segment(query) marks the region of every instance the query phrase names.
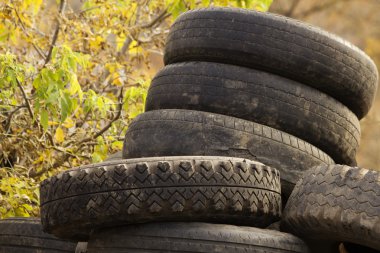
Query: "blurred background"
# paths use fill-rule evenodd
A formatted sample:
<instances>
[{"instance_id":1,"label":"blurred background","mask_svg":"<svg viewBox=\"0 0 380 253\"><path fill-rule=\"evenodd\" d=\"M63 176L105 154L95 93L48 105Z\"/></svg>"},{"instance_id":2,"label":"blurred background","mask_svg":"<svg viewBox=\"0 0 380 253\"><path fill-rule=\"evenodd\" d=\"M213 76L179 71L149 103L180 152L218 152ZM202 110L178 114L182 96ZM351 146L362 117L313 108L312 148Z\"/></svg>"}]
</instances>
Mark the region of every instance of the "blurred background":
<instances>
[{"instance_id":1,"label":"blurred background","mask_svg":"<svg viewBox=\"0 0 380 253\"><path fill-rule=\"evenodd\" d=\"M370 55L376 64L380 67L380 0L209 0L0 0L0 218L15 216L39 216L39 182L59 172L76 166L103 161L111 154L121 150L125 132L131 119L143 112L147 89L156 72L163 67L163 49L170 26L179 14L190 9L211 6L229 6L273 12L310 23L340 36L356 45ZM362 137L357 159L359 166L380 170L380 96L379 93L369 114L361 121Z\"/></svg>"}]
</instances>

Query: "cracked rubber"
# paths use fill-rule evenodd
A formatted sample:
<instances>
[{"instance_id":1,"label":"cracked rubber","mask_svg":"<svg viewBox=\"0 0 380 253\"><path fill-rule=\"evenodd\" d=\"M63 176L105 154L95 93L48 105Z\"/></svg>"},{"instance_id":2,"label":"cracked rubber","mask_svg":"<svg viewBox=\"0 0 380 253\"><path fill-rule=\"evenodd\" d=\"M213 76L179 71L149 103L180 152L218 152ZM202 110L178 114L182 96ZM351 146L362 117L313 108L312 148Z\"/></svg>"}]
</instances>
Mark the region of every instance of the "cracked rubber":
<instances>
[{"instance_id":1,"label":"cracked rubber","mask_svg":"<svg viewBox=\"0 0 380 253\"><path fill-rule=\"evenodd\" d=\"M208 253L302 253L308 253L308 248L302 240L290 234L270 230L251 227L241 227L230 225L213 224L203 223L174 223L153 223L141 225L134 225L123 227L107 229L94 233L89 240L89 252L94 253L138 253L142 252L147 253L165 252Z\"/></svg>"},{"instance_id":2,"label":"cracked rubber","mask_svg":"<svg viewBox=\"0 0 380 253\"><path fill-rule=\"evenodd\" d=\"M319 91L297 82L269 73L243 67L224 64L204 62L187 62L169 65L163 68L154 78L149 89L146 104L145 111L161 109L186 109L204 111L232 116L260 123L291 134L312 144L330 155L335 162L341 164L356 165L355 156L360 141L360 127L358 118L345 106L331 97Z\"/></svg>"},{"instance_id":3,"label":"cracked rubber","mask_svg":"<svg viewBox=\"0 0 380 253\"><path fill-rule=\"evenodd\" d=\"M357 115L360 119L367 114L373 102L376 93L378 76L377 68L371 59L363 52L352 44L322 30L296 20L273 14L233 8L209 8L189 11L181 15L174 23L168 36L165 50L164 61L166 65L178 62L191 61L204 61L225 63L250 67L256 69L262 69L298 81L332 96L344 104Z\"/></svg>"},{"instance_id":4,"label":"cracked rubber","mask_svg":"<svg viewBox=\"0 0 380 253\"><path fill-rule=\"evenodd\" d=\"M72 253L75 252L76 243L65 241L52 236L43 232L40 220L36 218L9 218L7 219L0 220L0 253L61 253L68 252Z\"/></svg>"},{"instance_id":5,"label":"cracked rubber","mask_svg":"<svg viewBox=\"0 0 380 253\"><path fill-rule=\"evenodd\" d=\"M281 200L280 179L278 171L262 164L244 159L223 157L192 157L162 157L112 161L80 167L64 172L46 180L41 183L41 220L46 231L60 237L79 240L86 239L93 229L118 225L156 221L205 221L230 224L242 224L260 227L264 227L279 219L281 212Z\"/></svg>"},{"instance_id":6,"label":"cracked rubber","mask_svg":"<svg viewBox=\"0 0 380 253\"><path fill-rule=\"evenodd\" d=\"M299 181L289 199L284 211L281 228L286 231L307 238L326 240L335 240L341 242L349 242L362 245L380 250L380 172L360 168L341 165L330 166L322 166L314 168L304 174L303 178Z\"/></svg>"},{"instance_id":7,"label":"cracked rubber","mask_svg":"<svg viewBox=\"0 0 380 253\"><path fill-rule=\"evenodd\" d=\"M281 174L281 182L282 192L285 199L289 196L295 184L304 171L315 165L335 163L330 157L319 149L300 139L286 133L257 123L223 115L197 111L168 109L151 111L141 114L132 121L127 131L123 148L123 158L130 158L164 156L193 155L205 155L239 157L255 160L279 170Z\"/></svg>"}]
</instances>

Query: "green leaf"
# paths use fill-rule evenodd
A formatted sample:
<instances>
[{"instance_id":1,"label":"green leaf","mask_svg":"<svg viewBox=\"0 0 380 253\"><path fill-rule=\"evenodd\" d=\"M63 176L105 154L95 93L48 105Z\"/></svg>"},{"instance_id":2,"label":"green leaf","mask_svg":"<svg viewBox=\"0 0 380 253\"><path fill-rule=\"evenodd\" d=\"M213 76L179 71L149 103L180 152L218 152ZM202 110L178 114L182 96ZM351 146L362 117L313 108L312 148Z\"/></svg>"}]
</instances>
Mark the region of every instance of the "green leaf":
<instances>
[{"instance_id":1,"label":"green leaf","mask_svg":"<svg viewBox=\"0 0 380 253\"><path fill-rule=\"evenodd\" d=\"M69 91L70 95L73 95L78 94L80 101L82 101L83 97L83 93L80 85L77 78L77 75L74 73L73 72L70 78L70 84Z\"/></svg>"},{"instance_id":2,"label":"green leaf","mask_svg":"<svg viewBox=\"0 0 380 253\"><path fill-rule=\"evenodd\" d=\"M39 75L34 79L33 84L33 86L36 90L37 89L41 86L41 82L42 80L41 75Z\"/></svg>"},{"instance_id":3,"label":"green leaf","mask_svg":"<svg viewBox=\"0 0 380 253\"><path fill-rule=\"evenodd\" d=\"M116 141L111 144L111 148L115 150L121 150L123 146L123 141Z\"/></svg>"},{"instance_id":4,"label":"green leaf","mask_svg":"<svg viewBox=\"0 0 380 253\"><path fill-rule=\"evenodd\" d=\"M47 104L56 104L59 98L59 96L60 96L58 91L53 91L55 92L50 92L52 93L48 94L48 96L45 102Z\"/></svg>"},{"instance_id":5,"label":"green leaf","mask_svg":"<svg viewBox=\"0 0 380 253\"><path fill-rule=\"evenodd\" d=\"M252 0L244 0L245 4L245 8L251 8L253 4L254 1Z\"/></svg>"},{"instance_id":6,"label":"green leaf","mask_svg":"<svg viewBox=\"0 0 380 253\"><path fill-rule=\"evenodd\" d=\"M74 108L73 103L74 102L70 95L70 94L65 93L61 92L61 97L60 101L61 107L61 122L63 122L72 112Z\"/></svg>"},{"instance_id":7,"label":"green leaf","mask_svg":"<svg viewBox=\"0 0 380 253\"><path fill-rule=\"evenodd\" d=\"M185 4L183 0L174 0L170 6L168 10L172 15L175 18L177 18L181 13L186 11L187 9Z\"/></svg>"},{"instance_id":8,"label":"green leaf","mask_svg":"<svg viewBox=\"0 0 380 253\"><path fill-rule=\"evenodd\" d=\"M45 133L46 132L49 126L49 115L47 111L43 109L41 111L40 118L41 124L44 129Z\"/></svg>"}]
</instances>

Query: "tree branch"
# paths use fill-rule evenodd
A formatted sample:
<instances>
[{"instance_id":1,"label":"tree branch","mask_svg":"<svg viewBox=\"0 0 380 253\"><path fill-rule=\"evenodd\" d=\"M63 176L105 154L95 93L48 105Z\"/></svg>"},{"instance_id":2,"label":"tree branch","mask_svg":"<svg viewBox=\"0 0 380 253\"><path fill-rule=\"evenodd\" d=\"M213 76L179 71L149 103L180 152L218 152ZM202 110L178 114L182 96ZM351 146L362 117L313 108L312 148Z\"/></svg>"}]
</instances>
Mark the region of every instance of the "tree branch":
<instances>
[{"instance_id":1,"label":"tree branch","mask_svg":"<svg viewBox=\"0 0 380 253\"><path fill-rule=\"evenodd\" d=\"M71 157L79 159L79 157L86 158L90 158L90 157L83 155L77 155L55 146L46 146L45 144L41 143L40 144L46 149L52 149L62 153L64 154L59 158L56 161L51 167L46 167L39 171L38 172L30 171L29 176L33 178L40 176L46 172L51 168L56 168L62 166L65 161L69 158Z\"/></svg>"},{"instance_id":2,"label":"tree branch","mask_svg":"<svg viewBox=\"0 0 380 253\"><path fill-rule=\"evenodd\" d=\"M118 55L124 55L128 49L133 40L131 36L128 36L124 42L122 47Z\"/></svg>"},{"instance_id":3,"label":"tree branch","mask_svg":"<svg viewBox=\"0 0 380 253\"><path fill-rule=\"evenodd\" d=\"M94 6L80 11L78 14L79 15L83 15L83 14L92 10L97 9L101 7L101 5L97 5L99 6Z\"/></svg>"},{"instance_id":4,"label":"tree branch","mask_svg":"<svg viewBox=\"0 0 380 253\"><path fill-rule=\"evenodd\" d=\"M19 22L20 22L21 26L21 27L23 31L27 37L31 38L30 34L28 33L24 24L16 8L14 8L15 12ZM47 57L46 56L38 46L33 42L31 42L32 45L38 54L43 58Z\"/></svg>"},{"instance_id":5,"label":"tree branch","mask_svg":"<svg viewBox=\"0 0 380 253\"><path fill-rule=\"evenodd\" d=\"M138 29L147 29L152 27L161 22L170 16L171 14L167 12L167 9L164 9L153 19L148 23L140 25L136 25L136 26L131 28L132 32L131 30L130 36L127 37L123 44L122 48L118 54L119 55L124 55L128 49L133 40L133 37L137 37L137 33ZM136 18L136 22L137 24L137 19L139 18ZM137 14L136 14L137 16L139 15Z\"/></svg>"},{"instance_id":6,"label":"tree branch","mask_svg":"<svg viewBox=\"0 0 380 253\"><path fill-rule=\"evenodd\" d=\"M123 87L122 87L119 94L118 99L119 102L116 114L111 121L108 122L106 126L105 126L95 134L91 137L86 138L80 141L79 140L79 144L82 144L89 141L94 140L108 130L112 125L112 124L120 118L124 101Z\"/></svg>"},{"instance_id":7,"label":"tree branch","mask_svg":"<svg viewBox=\"0 0 380 253\"><path fill-rule=\"evenodd\" d=\"M48 53L45 59L44 66L50 61L53 49L55 45L58 38L60 27L60 21L58 17L57 19L57 23L56 28L53 35L52 41L50 45ZM61 0L60 3L59 10L59 14L60 16L63 15L66 4L66 0Z\"/></svg>"},{"instance_id":8,"label":"tree branch","mask_svg":"<svg viewBox=\"0 0 380 253\"><path fill-rule=\"evenodd\" d=\"M119 119L121 115L122 109L124 102L124 97L123 86L120 90L120 95L119 93L118 100L119 102L116 115L113 118L110 122L95 134L92 136L84 139L78 142L78 146L74 152L70 153L53 147L56 151L64 152L62 156L57 159L50 168L46 168L38 172L29 174L32 177L37 177L48 171L49 169L53 169L61 166L72 156L76 156L72 154L74 154L78 152L83 146L83 144L96 139L97 137L101 135L109 129L115 121Z\"/></svg>"},{"instance_id":9,"label":"tree branch","mask_svg":"<svg viewBox=\"0 0 380 253\"><path fill-rule=\"evenodd\" d=\"M24 108L28 107L26 105L22 105L15 108L15 109L10 112L6 121L5 129L5 133L9 133L10 128L12 119L14 114L18 111L23 108Z\"/></svg>"},{"instance_id":10,"label":"tree branch","mask_svg":"<svg viewBox=\"0 0 380 253\"><path fill-rule=\"evenodd\" d=\"M156 17L148 23L140 25L139 28L141 28L145 29L153 27L153 26L169 17L171 14L167 12L167 9L165 9L159 13L157 17Z\"/></svg>"},{"instance_id":11,"label":"tree branch","mask_svg":"<svg viewBox=\"0 0 380 253\"><path fill-rule=\"evenodd\" d=\"M18 86L22 93L22 95L25 101L25 104L28 110L29 114L32 119L34 119L34 115L30 104L25 92L25 91L22 86L19 80L16 77L16 81Z\"/></svg>"}]
</instances>

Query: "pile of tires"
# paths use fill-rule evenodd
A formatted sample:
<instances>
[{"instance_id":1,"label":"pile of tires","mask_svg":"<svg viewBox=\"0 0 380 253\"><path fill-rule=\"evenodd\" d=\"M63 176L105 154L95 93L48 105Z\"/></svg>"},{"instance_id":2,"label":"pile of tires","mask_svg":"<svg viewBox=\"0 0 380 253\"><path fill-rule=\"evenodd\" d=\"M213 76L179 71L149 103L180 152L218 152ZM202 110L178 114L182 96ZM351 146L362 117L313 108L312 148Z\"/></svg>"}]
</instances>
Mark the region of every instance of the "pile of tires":
<instances>
[{"instance_id":1,"label":"pile of tires","mask_svg":"<svg viewBox=\"0 0 380 253\"><path fill-rule=\"evenodd\" d=\"M181 15L172 26L166 44L164 59L166 65L154 78L148 93L145 112L134 119L127 131L122 153L102 163L83 166L66 171L44 181L41 185L41 219L45 231L63 239L88 241L87 252L337 252L339 243L345 242L347 250L363 245L362 250L380 250L380 173L355 167L355 154L359 144L360 134L359 120L366 115L374 99L378 78L376 67L369 57L357 48L333 35L295 20L267 13L227 8L209 8L190 11Z\"/></svg>"},{"instance_id":2,"label":"pile of tires","mask_svg":"<svg viewBox=\"0 0 380 253\"><path fill-rule=\"evenodd\" d=\"M66 240L60 239L49 234L43 232L40 219L36 218L10 218L6 219L0 220L0 253L74 253L76 249L77 244Z\"/></svg>"}]
</instances>

